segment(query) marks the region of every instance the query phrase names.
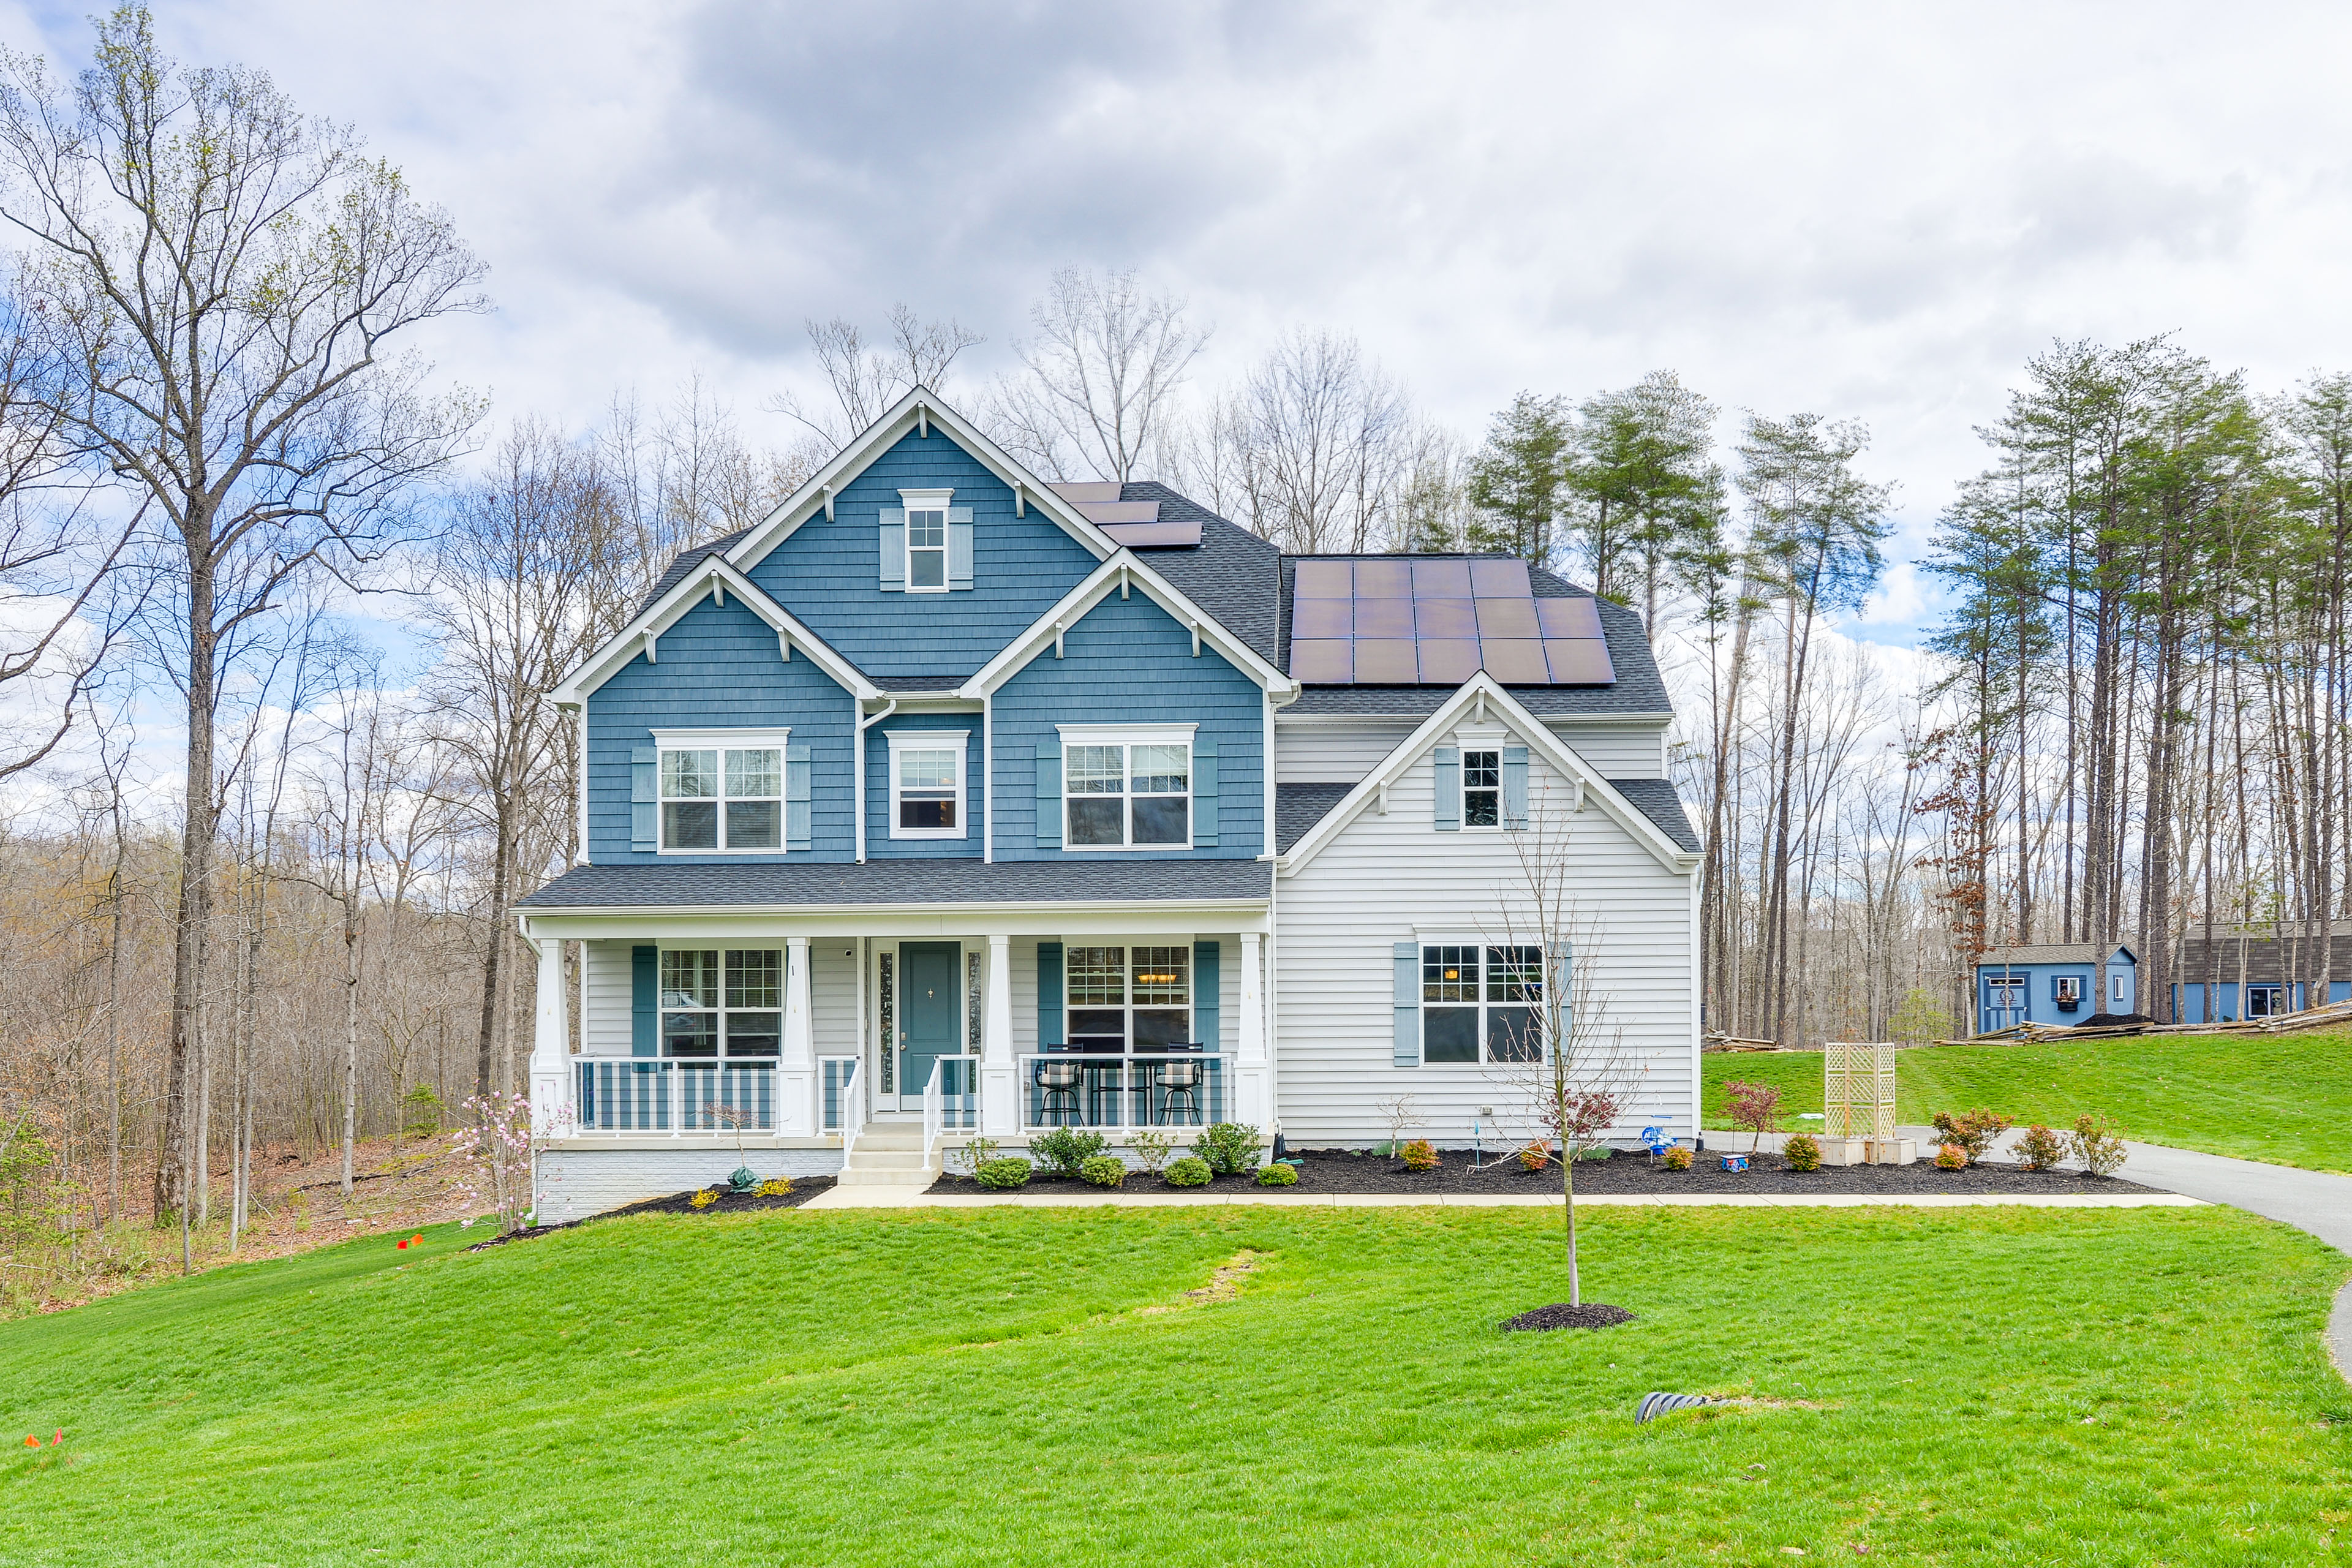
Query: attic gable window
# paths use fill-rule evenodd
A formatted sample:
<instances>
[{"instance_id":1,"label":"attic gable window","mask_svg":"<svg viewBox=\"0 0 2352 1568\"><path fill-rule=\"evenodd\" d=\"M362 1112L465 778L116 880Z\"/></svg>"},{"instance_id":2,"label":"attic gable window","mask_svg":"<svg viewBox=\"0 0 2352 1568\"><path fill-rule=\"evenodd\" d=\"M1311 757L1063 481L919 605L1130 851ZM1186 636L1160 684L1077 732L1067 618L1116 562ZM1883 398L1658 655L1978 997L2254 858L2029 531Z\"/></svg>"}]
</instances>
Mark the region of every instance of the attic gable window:
<instances>
[{"instance_id":1,"label":"attic gable window","mask_svg":"<svg viewBox=\"0 0 2352 1568\"><path fill-rule=\"evenodd\" d=\"M972 509L951 506L953 489L900 489L901 507L882 509L882 589L939 595L972 587Z\"/></svg>"}]
</instances>

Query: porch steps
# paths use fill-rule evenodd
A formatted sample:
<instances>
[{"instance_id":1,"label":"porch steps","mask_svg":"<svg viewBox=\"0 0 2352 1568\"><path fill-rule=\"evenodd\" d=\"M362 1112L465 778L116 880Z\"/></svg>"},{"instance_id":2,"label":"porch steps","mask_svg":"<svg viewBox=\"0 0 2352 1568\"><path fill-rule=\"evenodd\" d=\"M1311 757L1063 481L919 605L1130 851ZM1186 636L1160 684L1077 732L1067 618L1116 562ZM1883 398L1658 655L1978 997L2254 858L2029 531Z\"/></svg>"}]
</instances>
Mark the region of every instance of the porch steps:
<instances>
[{"instance_id":1,"label":"porch steps","mask_svg":"<svg viewBox=\"0 0 2352 1568\"><path fill-rule=\"evenodd\" d=\"M876 1186L922 1189L937 1179L940 1170L929 1163L922 1145L922 1130L919 1121L870 1121L858 1134L837 1184L844 1186Z\"/></svg>"}]
</instances>

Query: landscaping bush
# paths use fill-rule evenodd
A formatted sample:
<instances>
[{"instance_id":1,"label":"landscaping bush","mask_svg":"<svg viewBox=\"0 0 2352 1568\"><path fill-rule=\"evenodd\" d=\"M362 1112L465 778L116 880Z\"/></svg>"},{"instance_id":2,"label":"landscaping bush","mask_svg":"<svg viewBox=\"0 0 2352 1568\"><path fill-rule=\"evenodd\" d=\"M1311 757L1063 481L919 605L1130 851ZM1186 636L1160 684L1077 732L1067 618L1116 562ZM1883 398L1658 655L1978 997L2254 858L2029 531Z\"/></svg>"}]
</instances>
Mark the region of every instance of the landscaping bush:
<instances>
[{"instance_id":1,"label":"landscaping bush","mask_svg":"<svg viewBox=\"0 0 2352 1568\"><path fill-rule=\"evenodd\" d=\"M2127 1158L2121 1134L2102 1117L2086 1114L2077 1118L2072 1140L2074 1156L2084 1170L2095 1175L2106 1176L2122 1168Z\"/></svg>"},{"instance_id":2,"label":"landscaping bush","mask_svg":"<svg viewBox=\"0 0 2352 1568\"><path fill-rule=\"evenodd\" d=\"M698 1210L704 1209L717 1203L719 1194L714 1189L702 1189L694 1193L688 1200L690 1206Z\"/></svg>"},{"instance_id":3,"label":"landscaping bush","mask_svg":"<svg viewBox=\"0 0 2352 1568\"><path fill-rule=\"evenodd\" d=\"M1818 1172L1822 1165L1822 1153L1818 1142L1809 1134L1799 1133L1789 1138L1783 1146L1783 1159L1790 1171L1801 1173Z\"/></svg>"},{"instance_id":4,"label":"landscaping bush","mask_svg":"<svg viewBox=\"0 0 2352 1568\"><path fill-rule=\"evenodd\" d=\"M1662 1157L1664 1165L1669 1171L1685 1172L1691 1169L1695 1159L1695 1152L1688 1148L1677 1146L1667 1149Z\"/></svg>"},{"instance_id":5,"label":"landscaping bush","mask_svg":"<svg viewBox=\"0 0 2352 1568\"><path fill-rule=\"evenodd\" d=\"M1427 1140L1413 1140L1404 1144L1400 1155L1407 1170L1414 1172L1425 1172L1436 1169L1440 1163L1439 1155L1432 1143Z\"/></svg>"},{"instance_id":6,"label":"landscaping bush","mask_svg":"<svg viewBox=\"0 0 2352 1568\"><path fill-rule=\"evenodd\" d=\"M1257 1180L1258 1185L1270 1187L1294 1185L1299 1181L1299 1174L1296 1166L1278 1162L1267 1165L1259 1171Z\"/></svg>"},{"instance_id":7,"label":"landscaping bush","mask_svg":"<svg viewBox=\"0 0 2352 1568\"><path fill-rule=\"evenodd\" d=\"M2060 1163L2066 1155L2066 1140L2060 1134L2042 1125L2035 1124L2029 1127L2017 1144L2016 1152L2019 1161L2026 1169L2038 1172L2051 1170Z\"/></svg>"},{"instance_id":8,"label":"landscaping bush","mask_svg":"<svg viewBox=\"0 0 2352 1568\"><path fill-rule=\"evenodd\" d=\"M1136 1152L1139 1163L1147 1173L1157 1175L1162 1172L1175 1146L1172 1139L1168 1134L1153 1130L1147 1129L1135 1131L1130 1138L1130 1143Z\"/></svg>"},{"instance_id":9,"label":"landscaping bush","mask_svg":"<svg viewBox=\"0 0 2352 1568\"><path fill-rule=\"evenodd\" d=\"M1206 1161L1188 1155L1171 1162L1165 1170L1163 1179L1170 1185L1180 1187L1195 1187L1208 1184L1213 1173Z\"/></svg>"},{"instance_id":10,"label":"landscaping bush","mask_svg":"<svg viewBox=\"0 0 2352 1568\"><path fill-rule=\"evenodd\" d=\"M1577 1158L1580 1161L1593 1163L1604 1162L1613 1157L1614 1148L1605 1144L1593 1144L1578 1151Z\"/></svg>"},{"instance_id":11,"label":"landscaping bush","mask_svg":"<svg viewBox=\"0 0 2352 1568\"><path fill-rule=\"evenodd\" d=\"M998 1157L999 1141L982 1136L976 1136L961 1146L956 1156L961 1162L968 1174L976 1173L980 1166Z\"/></svg>"},{"instance_id":12,"label":"landscaping bush","mask_svg":"<svg viewBox=\"0 0 2352 1568\"><path fill-rule=\"evenodd\" d=\"M1958 1170L1965 1167L1969 1163L1969 1157L1964 1148L1958 1143L1948 1143L1942 1145L1935 1157L1934 1163L1937 1168L1947 1170Z\"/></svg>"},{"instance_id":13,"label":"landscaping bush","mask_svg":"<svg viewBox=\"0 0 2352 1568\"><path fill-rule=\"evenodd\" d=\"M1078 1176L1085 1162L1101 1153L1108 1144L1103 1133L1062 1126L1031 1140L1032 1154L1045 1166L1065 1176Z\"/></svg>"},{"instance_id":14,"label":"landscaping bush","mask_svg":"<svg viewBox=\"0 0 2352 1568\"><path fill-rule=\"evenodd\" d=\"M1086 1184L1099 1188L1117 1188L1122 1185L1126 1172L1125 1163L1114 1156L1103 1154L1085 1159L1078 1173Z\"/></svg>"},{"instance_id":15,"label":"landscaping bush","mask_svg":"<svg viewBox=\"0 0 2352 1568\"><path fill-rule=\"evenodd\" d=\"M1030 1178L1033 1167L1029 1160L1016 1156L988 1160L975 1170L974 1178L982 1187L994 1191L1010 1191L1024 1186Z\"/></svg>"},{"instance_id":16,"label":"landscaping bush","mask_svg":"<svg viewBox=\"0 0 2352 1568\"><path fill-rule=\"evenodd\" d=\"M1242 1173L1256 1167L1260 1155L1259 1134L1255 1126L1222 1121L1206 1127L1193 1144L1193 1153L1206 1163L1215 1174Z\"/></svg>"},{"instance_id":17,"label":"landscaping bush","mask_svg":"<svg viewBox=\"0 0 2352 1568\"><path fill-rule=\"evenodd\" d=\"M1946 1112L1937 1112L1931 1120L1944 1144L1959 1146L1970 1163L1980 1161L1995 1141L2013 1125L2008 1118L1981 1107L1956 1118Z\"/></svg>"},{"instance_id":18,"label":"landscaping bush","mask_svg":"<svg viewBox=\"0 0 2352 1568\"><path fill-rule=\"evenodd\" d=\"M774 1197L789 1195L794 1191L793 1181L788 1177L774 1177L764 1180L757 1185L756 1194L764 1197Z\"/></svg>"},{"instance_id":19,"label":"landscaping bush","mask_svg":"<svg viewBox=\"0 0 2352 1568\"><path fill-rule=\"evenodd\" d=\"M1534 1172L1542 1169L1549 1162L1550 1155L1549 1141L1536 1140L1529 1142L1517 1152L1517 1157L1524 1171Z\"/></svg>"},{"instance_id":20,"label":"landscaping bush","mask_svg":"<svg viewBox=\"0 0 2352 1568\"><path fill-rule=\"evenodd\" d=\"M1775 1086L1749 1081L1733 1081L1725 1086L1727 1117L1737 1125L1751 1131L1751 1152L1760 1142L1760 1135L1776 1130L1779 1107L1783 1097L1781 1089Z\"/></svg>"}]
</instances>

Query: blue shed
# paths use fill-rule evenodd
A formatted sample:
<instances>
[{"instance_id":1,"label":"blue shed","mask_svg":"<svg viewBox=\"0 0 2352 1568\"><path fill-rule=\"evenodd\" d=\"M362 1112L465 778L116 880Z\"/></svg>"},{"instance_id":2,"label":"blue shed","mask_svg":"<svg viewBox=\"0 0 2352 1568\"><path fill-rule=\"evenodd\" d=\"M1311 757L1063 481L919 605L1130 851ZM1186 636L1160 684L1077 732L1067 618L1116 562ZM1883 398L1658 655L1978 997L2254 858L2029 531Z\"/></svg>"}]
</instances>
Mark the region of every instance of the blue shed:
<instances>
[{"instance_id":1,"label":"blue shed","mask_svg":"<svg viewBox=\"0 0 2352 1568\"><path fill-rule=\"evenodd\" d=\"M1990 948L1981 955L1976 972L1978 1033L1987 1033L2026 1022L2066 1026L2080 1025L2096 1014L2129 1014L2137 1011L2137 956L2127 945L2117 943L2106 956L2106 993L2098 994L2100 949L2093 943L2043 943Z\"/></svg>"}]
</instances>

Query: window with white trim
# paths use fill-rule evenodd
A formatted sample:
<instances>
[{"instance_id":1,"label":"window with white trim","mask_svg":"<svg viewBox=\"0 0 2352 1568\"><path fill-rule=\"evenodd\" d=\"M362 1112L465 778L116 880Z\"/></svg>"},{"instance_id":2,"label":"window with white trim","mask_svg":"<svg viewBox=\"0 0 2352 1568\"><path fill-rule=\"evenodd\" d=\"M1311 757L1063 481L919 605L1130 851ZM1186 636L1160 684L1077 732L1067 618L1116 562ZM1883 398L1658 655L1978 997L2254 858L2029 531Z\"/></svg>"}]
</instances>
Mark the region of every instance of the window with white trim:
<instances>
[{"instance_id":1,"label":"window with white trim","mask_svg":"<svg viewBox=\"0 0 2352 1568\"><path fill-rule=\"evenodd\" d=\"M663 747L660 753L661 847L667 850L779 850L783 843L784 754L781 745L745 747Z\"/></svg>"},{"instance_id":2,"label":"window with white trim","mask_svg":"<svg viewBox=\"0 0 2352 1568\"><path fill-rule=\"evenodd\" d=\"M1185 848L1192 847L1192 731L1100 733L1085 727L1063 726L1064 846L1069 849Z\"/></svg>"},{"instance_id":3,"label":"window with white trim","mask_svg":"<svg viewBox=\"0 0 2352 1568\"><path fill-rule=\"evenodd\" d=\"M891 809L889 837L900 839L961 839L967 837L965 801L966 795L968 731L916 731L888 732Z\"/></svg>"},{"instance_id":4,"label":"window with white trim","mask_svg":"<svg viewBox=\"0 0 2352 1568\"><path fill-rule=\"evenodd\" d=\"M663 950L659 956L659 994L662 1056L685 1059L774 1059L780 1055L784 955L781 950Z\"/></svg>"},{"instance_id":5,"label":"window with white trim","mask_svg":"<svg viewBox=\"0 0 2352 1568\"><path fill-rule=\"evenodd\" d=\"M1160 1049L1169 1046L1192 1043L1192 949L1189 944L1139 946L1069 946L1065 950L1066 1038L1071 1049L1101 1053Z\"/></svg>"},{"instance_id":6,"label":"window with white trim","mask_svg":"<svg viewBox=\"0 0 2352 1568\"><path fill-rule=\"evenodd\" d=\"M1446 943L1422 946L1422 1059L1429 1063L1528 1063L1541 1059L1540 1011L1544 981L1541 947L1517 944Z\"/></svg>"},{"instance_id":7,"label":"window with white trim","mask_svg":"<svg viewBox=\"0 0 2352 1568\"><path fill-rule=\"evenodd\" d=\"M908 592L949 592L949 509L952 489L903 489L899 492L906 507L906 587Z\"/></svg>"},{"instance_id":8,"label":"window with white trim","mask_svg":"<svg viewBox=\"0 0 2352 1568\"><path fill-rule=\"evenodd\" d=\"M1463 784L1463 824L1465 828L1499 827L1502 822L1501 801L1501 752L1496 750L1465 750L1462 754Z\"/></svg>"}]
</instances>

